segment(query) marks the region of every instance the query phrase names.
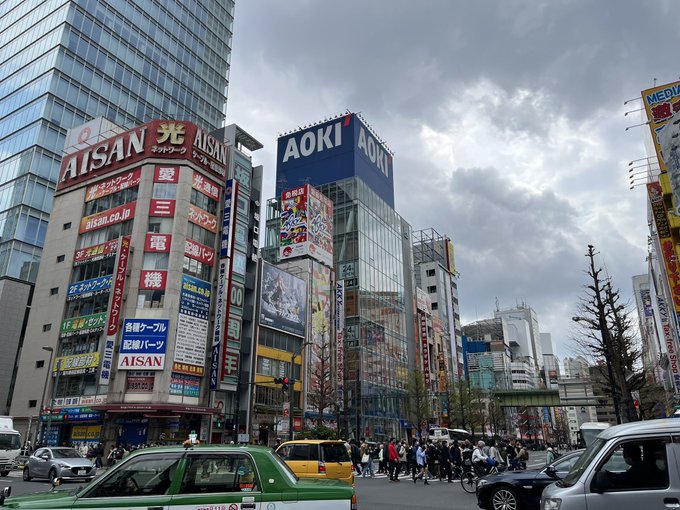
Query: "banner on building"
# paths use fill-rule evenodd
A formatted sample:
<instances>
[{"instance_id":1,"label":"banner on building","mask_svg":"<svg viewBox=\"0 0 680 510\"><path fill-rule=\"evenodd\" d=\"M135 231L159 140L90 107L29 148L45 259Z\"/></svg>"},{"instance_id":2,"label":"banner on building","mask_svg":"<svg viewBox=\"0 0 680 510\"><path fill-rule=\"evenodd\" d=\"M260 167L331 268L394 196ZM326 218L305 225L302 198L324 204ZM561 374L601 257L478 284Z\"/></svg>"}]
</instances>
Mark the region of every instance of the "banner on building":
<instances>
[{"instance_id":1,"label":"banner on building","mask_svg":"<svg viewBox=\"0 0 680 510\"><path fill-rule=\"evenodd\" d=\"M108 275L99 277L72 283L68 285L66 301L70 301L76 299L81 299L101 294L108 291L112 285L113 275Z\"/></svg>"},{"instance_id":2,"label":"banner on building","mask_svg":"<svg viewBox=\"0 0 680 510\"><path fill-rule=\"evenodd\" d=\"M310 358L307 363L309 374L308 391L312 400L319 395L328 395L328 405L330 405L330 396L333 390L333 352L331 340L332 336L331 309L331 297L332 293L331 284L331 268L316 261L312 261L311 332ZM314 406L308 397L307 410L319 412L318 406ZM331 407L324 407L321 413L331 413Z\"/></svg>"},{"instance_id":3,"label":"banner on building","mask_svg":"<svg viewBox=\"0 0 680 510\"><path fill-rule=\"evenodd\" d=\"M674 384L676 394L680 394L680 368L678 358L679 351L677 339L671 321L670 312L667 307L666 300L659 296L657 297L660 319L669 362L669 368Z\"/></svg>"},{"instance_id":4,"label":"banner on building","mask_svg":"<svg viewBox=\"0 0 680 510\"><path fill-rule=\"evenodd\" d=\"M679 81L644 90L641 92L643 104L646 112L652 137L655 147L659 166L662 172L666 172L666 166L663 159L659 136L669 122L674 113L680 111L680 81Z\"/></svg>"},{"instance_id":5,"label":"banner on building","mask_svg":"<svg viewBox=\"0 0 680 510\"><path fill-rule=\"evenodd\" d=\"M339 402L342 402L344 398L344 335L345 321L344 298L344 280L338 280L335 285L335 296L336 320L335 324L336 336L336 359L337 397Z\"/></svg>"},{"instance_id":6,"label":"banner on building","mask_svg":"<svg viewBox=\"0 0 680 510\"><path fill-rule=\"evenodd\" d=\"M107 313L105 312L100 313L83 316L75 317L63 320L60 327L60 338L64 338L76 335L93 333L105 330Z\"/></svg>"},{"instance_id":7,"label":"banner on building","mask_svg":"<svg viewBox=\"0 0 680 510\"><path fill-rule=\"evenodd\" d=\"M236 222L233 213L235 209L234 205L237 199L238 183L232 179L226 180L224 207L223 212L221 228L220 258L223 259L230 257L233 243L233 236L234 226Z\"/></svg>"},{"instance_id":8,"label":"banner on building","mask_svg":"<svg viewBox=\"0 0 680 510\"><path fill-rule=\"evenodd\" d=\"M154 169L154 176L153 183L172 183L177 184L179 181L179 175L180 171L178 166L160 165L156 165Z\"/></svg>"},{"instance_id":9,"label":"banner on building","mask_svg":"<svg viewBox=\"0 0 680 510\"><path fill-rule=\"evenodd\" d=\"M217 221L217 217L214 215L197 207L192 204L189 204L188 209L188 220L193 223L201 227L214 233L218 233Z\"/></svg>"},{"instance_id":10,"label":"banner on building","mask_svg":"<svg viewBox=\"0 0 680 510\"><path fill-rule=\"evenodd\" d=\"M169 319L141 319L124 319L118 363L118 370L163 370L169 330Z\"/></svg>"},{"instance_id":11,"label":"banner on building","mask_svg":"<svg viewBox=\"0 0 680 510\"><path fill-rule=\"evenodd\" d=\"M427 322L426 317L424 313L419 313L420 317L420 323L421 343L424 377L425 383L429 388L430 380L429 352L428 333Z\"/></svg>"},{"instance_id":12,"label":"banner on building","mask_svg":"<svg viewBox=\"0 0 680 510\"><path fill-rule=\"evenodd\" d=\"M197 242L186 237L184 255L192 259L207 265L213 266L215 258L215 249Z\"/></svg>"},{"instance_id":13,"label":"banner on building","mask_svg":"<svg viewBox=\"0 0 680 510\"><path fill-rule=\"evenodd\" d=\"M192 178L192 188L209 197L216 201L220 200L219 199L219 186L199 172L195 171L194 170Z\"/></svg>"},{"instance_id":14,"label":"banner on building","mask_svg":"<svg viewBox=\"0 0 680 510\"><path fill-rule=\"evenodd\" d=\"M122 191L122 190L138 186L141 180L141 167L130 171L120 173L114 177L86 187L86 196L85 201L87 202Z\"/></svg>"},{"instance_id":15,"label":"banner on building","mask_svg":"<svg viewBox=\"0 0 680 510\"><path fill-rule=\"evenodd\" d=\"M129 220L134 219L136 208L136 202L131 202L93 215L82 217L80 224L79 233L81 234L103 228Z\"/></svg>"},{"instance_id":16,"label":"banner on building","mask_svg":"<svg viewBox=\"0 0 680 510\"><path fill-rule=\"evenodd\" d=\"M263 262L262 273L261 294L259 323L263 326L283 331L290 334L304 338L306 334L306 325L307 287L305 281L270 264Z\"/></svg>"},{"instance_id":17,"label":"banner on building","mask_svg":"<svg viewBox=\"0 0 680 510\"><path fill-rule=\"evenodd\" d=\"M211 348L210 380L209 384L210 390L216 390L218 385L220 362L220 351L222 343L224 316L225 296L228 283L227 270L227 260L223 259L219 261L218 272L218 279L216 300L215 307L215 314L213 334Z\"/></svg>"},{"instance_id":18,"label":"banner on building","mask_svg":"<svg viewBox=\"0 0 680 510\"><path fill-rule=\"evenodd\" d=\"M64 356L56 358L54 365L52 369L54 374L58 373L61 375L78 375L95 373L99 365L100 358L98 352L93 353L77 354L76 355Z\"/></svg>"},{"instance_id":19,"label":"banner on building","mask_svg":"<svg viewBox=\"0 0 680 510\"><path fill-rule=\"evenodd\" d=\"M172 236L171 234L147 233L145 239L144 252L166 253L170 252Z\"/></svg>"},{"instance_id":20,"label":"banner on building","mask_svg":"<svg viewBox=\"0 0 680 510\"><path fill-rule=\"evenodd\" d=\"M191 373L202 376L204 370L206 351L206 345L208 337L208 323L212 291L211 284L188 275L182 275L182 286L180 296L180 303L176 336L175 352L173 361L177 364L195 367Z\"/></svg>"},{"instance_id":21,"label":"banner on building","mask_svg":"<svg viewBox=\"0 0 680 510\"><path fill-rule=\"evenodd\" d=\"M167 217L169 218L174 217L176 208L176 201L173 199L159 199L153 198L150 200L149 215L151 217Z\"/></svg>"},{"instance_id":22,"label":"banner on building","mask_svg":"<svg viewBox=\"0 0 680 510\"><path fill-rule=\"evenodd\" d=\"M74 254L73 265L76 266L101 260L111 257L115 257L117 253L119 239L115 239L110 241L85 248L78 249Z\"/></svg>"}]
</instances>

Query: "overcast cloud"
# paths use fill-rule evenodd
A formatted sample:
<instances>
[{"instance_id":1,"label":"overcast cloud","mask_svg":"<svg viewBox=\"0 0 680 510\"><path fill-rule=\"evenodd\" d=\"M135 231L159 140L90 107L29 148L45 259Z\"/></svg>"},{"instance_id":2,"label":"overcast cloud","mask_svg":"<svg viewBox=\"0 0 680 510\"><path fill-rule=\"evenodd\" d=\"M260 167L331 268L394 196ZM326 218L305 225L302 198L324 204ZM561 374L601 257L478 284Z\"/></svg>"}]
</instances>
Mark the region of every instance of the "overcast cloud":
<instances>
[{"instance_id":1,"label":"overcast cloud","mask_svg":"<svg viewBox=\"0 0 680 510\"><path fill-rule=\"evenodd\" d=\"M569 344L575 332L570 319L585 285L586 246L593 243L614 282L628 299L632 296L631 276L646 272L646 198L642 187L629 191L628 162L645 156L642 127L624 129L640 122L640 113L624 114L641 106L640 101L622 105L645 89L678 79L678 69L673 67L680 37L677 27L677 3L669 1L444 1L387 1L237 0L227 121L239 124L266 146L253 156L265 169L264 199L274 197L277 134L350 110L360 112L394 152L396 209L416 230L432 228L455 243L462 324L492 316L497 303L503 309L522 302L537 310L541 332L552 332L560 356L570 354Z\"/></svg>"}]
</instances>

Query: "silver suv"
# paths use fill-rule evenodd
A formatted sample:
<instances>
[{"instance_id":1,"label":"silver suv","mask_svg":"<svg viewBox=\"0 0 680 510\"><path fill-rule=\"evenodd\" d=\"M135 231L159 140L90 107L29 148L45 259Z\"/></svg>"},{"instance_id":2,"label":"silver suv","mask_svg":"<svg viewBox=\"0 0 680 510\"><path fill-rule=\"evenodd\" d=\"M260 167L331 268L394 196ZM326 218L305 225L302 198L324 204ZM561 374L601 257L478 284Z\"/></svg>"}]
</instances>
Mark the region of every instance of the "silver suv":
<instances>
[{"instance_id":1,"label":"silver suv","mask_svg":"<svg viewBox=\"0 0 680 510\"><path fill-rule=\"evenodd\" d=\"M573 466L565 478L547 487L543 492L541 500L541 510L640 510L655 508L680 508L680 419L663 419L630 423L612 427L601 432Z\"/></svg>"}]
</instances>

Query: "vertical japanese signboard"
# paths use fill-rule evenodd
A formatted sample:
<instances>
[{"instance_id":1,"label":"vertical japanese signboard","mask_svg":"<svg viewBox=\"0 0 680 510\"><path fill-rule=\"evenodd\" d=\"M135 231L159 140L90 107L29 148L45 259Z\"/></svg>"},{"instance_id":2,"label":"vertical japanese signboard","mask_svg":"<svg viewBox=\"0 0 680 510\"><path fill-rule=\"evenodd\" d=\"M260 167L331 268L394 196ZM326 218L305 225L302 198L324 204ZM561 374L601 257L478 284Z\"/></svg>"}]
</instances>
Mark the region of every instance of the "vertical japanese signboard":
<instances>
[{"instance_id":1,"label":"vertical japanese signboard","mask_svg":"<svg viewBox=\"0 0 680 510\"><path fill-rule=\"evenodd\" d=\"M430 380L429 352L428 336L427 321L426 317L424 313L419 313L420 317L421 344L422 348L423 364L423 368L425 383L429 388Z\"/></svg>"},{"instance_id":2,"label":"vertical japanese signboard","mask_svg":"<svg viewBox=\"0 0 680 510\"><path fill-rule=\"evenodd\" d=\"M225 296L228 282L227 271L227 260L223 259L219 261L218 274L218 281L215 308L215 313L213 334L211 348L210 379L209 377L210 390L216 390L218 386L219 371L220 363L220 352L222 340L224 318Z\"/></svg>"},{"instance_id":3,"label":"vertical japanese signboard","mask_svg":"<svg viewBox=\"0 0 680 510\"><path fill-rule=\"evenodd\" d=\"M115 343L118 331L126 274L129 260L130 246L130 236L123 236L120 241L118 258L115 267L112 296L110 301L107 332L102 359L102 365L99 376L99 385L109 385Z\"/></svg>"},{"instance_id":4,"label":"vertical japanese signboard","mask_svg":"<svg viewBox=\"0 0 680 510\"><path fill-rule=\"evenodd\" d=\"M180 305L176 337L173 371L193 375L202 375L204 371L209 314L212 290L211 284L188 275L182 275L182 289L180 295Z\"/></svg>"},{"instance_id":5,"label":"vertical japanese signboard","mask_svg":"<svg viewBox=\"0 0 680 510\"><path fill-rule=\"evenodd\" d=\"M335 325L336 335L336 360L337 382L337 393L338 401L342 402L344 397L343 393L344 387L344 329L345 325L344 294L344 280L340 280L335 283L336 315Z\"/></svg>"}]
</instances>

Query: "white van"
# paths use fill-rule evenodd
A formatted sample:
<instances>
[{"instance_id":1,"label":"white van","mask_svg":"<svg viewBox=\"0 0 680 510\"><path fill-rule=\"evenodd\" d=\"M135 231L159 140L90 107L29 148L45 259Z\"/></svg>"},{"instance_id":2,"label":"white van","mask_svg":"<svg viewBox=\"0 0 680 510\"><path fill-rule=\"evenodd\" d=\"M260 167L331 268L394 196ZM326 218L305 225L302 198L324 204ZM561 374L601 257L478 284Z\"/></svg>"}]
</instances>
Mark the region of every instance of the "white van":
<instances>
[{"instance_id":1,"label":"white van","mask_svg":"<svg viewBox=\"0 0 680 510\"><path fill-rule=\"evenodd\" d=\"M563 479L547 487L542 494L540 510L626 510L638 510L648 508L680 508L680 419L664 419L630 423L614 426L604 430L597 436Z\"/></svg>"}]
</instances>

